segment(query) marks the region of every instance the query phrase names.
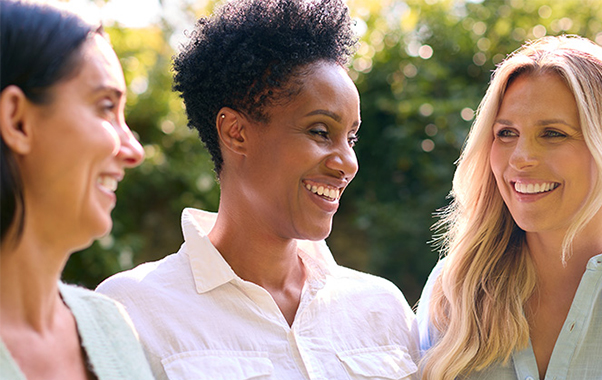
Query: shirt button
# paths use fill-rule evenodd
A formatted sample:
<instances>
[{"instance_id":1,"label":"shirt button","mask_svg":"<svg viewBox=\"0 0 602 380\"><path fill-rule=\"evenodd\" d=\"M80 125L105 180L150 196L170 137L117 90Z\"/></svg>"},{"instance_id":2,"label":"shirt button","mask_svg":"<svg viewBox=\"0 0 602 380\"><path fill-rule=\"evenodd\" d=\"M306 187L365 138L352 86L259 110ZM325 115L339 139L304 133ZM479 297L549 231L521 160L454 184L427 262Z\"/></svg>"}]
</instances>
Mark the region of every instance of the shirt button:
<instances>
[{"instance_id":1,"label":"shirt button","mask_svg":"<svg viewBox=\"0 0 602 380\"><path fill-rule=\"evenodd\" d=\"M575 326L575 322L574 321L570 324L569 328L569 332L572 332L574 330Z\"/></svg>"},{"instance_id":2,"label":"shirt button","mask_svg":"<svg viewBox=\"0 0 602 380\"><path fill-rule=\"evenodd\" d=\"M524 379L526 380L534 380L534 378L530 376L529 376Z\"/></svg>"}]
</instances>

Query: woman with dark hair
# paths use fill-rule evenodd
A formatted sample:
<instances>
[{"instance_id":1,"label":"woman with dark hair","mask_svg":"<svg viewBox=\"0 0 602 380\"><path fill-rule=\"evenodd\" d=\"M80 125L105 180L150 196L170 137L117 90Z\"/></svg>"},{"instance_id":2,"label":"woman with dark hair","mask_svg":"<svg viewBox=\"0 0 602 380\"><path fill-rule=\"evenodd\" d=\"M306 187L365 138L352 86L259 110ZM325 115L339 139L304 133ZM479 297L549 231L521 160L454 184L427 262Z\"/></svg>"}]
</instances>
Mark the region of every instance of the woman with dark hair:
<instances>
[{"instance_id":1,"label":"woman with dark hair","mask_svg":"<svg viewBox=\"0 0 602 380\"><path fill-rule=\"evenodd\" d=\"M322 239L328 236L341 195L359 168L353 148L360 127L359 95L344 67L355 45L346 6L339 0L242 0L228 2L208 18L200 19L187 45L175 60L175 89L182 94L191 126L196 129L212 156L222 191L217 215L193 209L184 210L182 221L185 242L178 253L114 276L100 285L98 290L123 302L138 330L153 371L159 379L408 379L416 372L417 337L413 314L401 292L386 280L338 266Z\"/></svg>"},{"instance_id":2,"label":"woman with dark hair","mask_svg":"<svg viewBox=\"0 0 602 380\"><path fill-rule=\"evenodd\" d=\"M45 379L152 379L152 375L134 331L121 306L109 299L91 291L60 283L60 274L70 254L89 245L94 239L107 233L112 225L110 213L115 204L115 190L126 168L138 165L143 157L143 151L124 121L125 84L119 61L100 28L85 23L78 16L47 5L0 0L1 56L0 131L2 147L0 289L0 377L4 380Z\"/></svg>"}]
</instances>

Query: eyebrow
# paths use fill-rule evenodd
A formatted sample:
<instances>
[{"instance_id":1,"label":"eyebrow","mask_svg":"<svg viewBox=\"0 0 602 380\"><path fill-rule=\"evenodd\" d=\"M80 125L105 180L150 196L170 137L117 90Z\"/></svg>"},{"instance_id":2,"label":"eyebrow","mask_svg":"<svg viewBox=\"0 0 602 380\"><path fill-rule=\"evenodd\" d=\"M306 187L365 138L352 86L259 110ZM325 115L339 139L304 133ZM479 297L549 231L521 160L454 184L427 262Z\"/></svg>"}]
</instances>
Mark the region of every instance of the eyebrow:
<instances>
[{"instance_id":1,"label":"eyebrow","mask_svg":"<svg viewBox=\"0 0 602 380\"><path fill-rule=\"evenodd\" d=\"M120 98L124 96L124 92L116 87L104 85L102 85L97 87L91 92L95 93L104 92L108 92L112 93L112 95L118 98Z\"/></svg>"},{"instance_id":2,"label":"eyebrow","mask_svg":"<svg viewBox=\"0 0 602 380\"><path fill-rule=\"evenodd\" d=\"M548 120L544 120L538 121L537 125L545 126L555 124L560 124L565 125L573 129L577 130L578 128L567 122L561 119L546 119Z\"/></svg>"},{"instance_id":3,"label":"eyebrow","mask_svg":"<svg viewBox=\"0 0 602 380\"><path fill-rule=\"evenodd\" d=\"M339 115L333 112L327 110L321 109L316 109L306 114L305 116L324 115L329 117L339 123L342 121L342 117ZM359 120L354 122L353 127L361 125Z\"/></svg>"},{"instance_id":4,"label":"eyebrow","mask_svg":"<svg viewBox=\"0 0 602 380\"><path fill-rule=\"evenodd\" d=\"M536 124L538 126L546 126L556 124L561 124L569 127L573 129L578 130L578 128L569 123L568 123L562 119L547 119L543 120L538 120ZM500 124L509 126L514 124L509 120L505 119L496 119L494 123L496 124Z\"/></svg>"}]
</instances>

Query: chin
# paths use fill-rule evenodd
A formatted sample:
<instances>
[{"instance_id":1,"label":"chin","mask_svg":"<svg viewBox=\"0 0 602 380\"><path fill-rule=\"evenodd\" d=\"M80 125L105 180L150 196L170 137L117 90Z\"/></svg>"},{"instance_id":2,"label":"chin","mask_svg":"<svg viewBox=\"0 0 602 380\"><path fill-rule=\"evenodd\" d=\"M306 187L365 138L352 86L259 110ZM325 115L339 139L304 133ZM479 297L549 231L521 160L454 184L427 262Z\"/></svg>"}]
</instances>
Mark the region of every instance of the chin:
<instances>
[{"instance_id":1,"label":"chin","mask_svg":"<svg viewBox=\"0 0 602 380\"><path fill-rule=\"evenodd\" d=\"M332 228L332 223L330 223L326 226L313 225L304 231L300 231L299 235L296 239L303 240L317 241L326 239L330 235Z\"/></svg>"},{"instance_id":2,"label":"chin","mask_svg":"<svg viewBox=\"0 0 602 380\"><path fill-rule=\"evenodd\" d=\"M74 252L81 251L91 246L95 239L88 239L88 241L84 242L81 243L71 249L71 252Z\"/></svg>"},{"instance_id":3,"label":"chin","mask_svg":"<svg viewBox=\"0 0 602 380\"><path fill-rule=\"evenodd\" d=\"M113 225L112 218L111 220L110 214L101 220L97 221L91 230L90 228L89 241L88 245L91 245L94 241L107 235L111 232Z\"/></svg>"},{"instance_id":4,"label":"chin","mask_svg":"<svg viewBox=\"0 0 602 380\"><path fill-rule=\"evenodd\" d=\"M95 236L94 235L94 240L101 238L107 235L111 232L113 224L111 219L110 221L104 228L100 233Z\"/></svg>"},{"instance_id":5,"label":"chin","mask_svg":"<svg viewBox=\"0 0 602 380\"><path fill-rule=\"evenodd\" d=\"M559 231L568 228L568 224L552 223L547 223L543 217L538 218L532 218L514 219L517 226L525 232L528 233L533 233L555 231Z\"/></svg>"}]
</instances>

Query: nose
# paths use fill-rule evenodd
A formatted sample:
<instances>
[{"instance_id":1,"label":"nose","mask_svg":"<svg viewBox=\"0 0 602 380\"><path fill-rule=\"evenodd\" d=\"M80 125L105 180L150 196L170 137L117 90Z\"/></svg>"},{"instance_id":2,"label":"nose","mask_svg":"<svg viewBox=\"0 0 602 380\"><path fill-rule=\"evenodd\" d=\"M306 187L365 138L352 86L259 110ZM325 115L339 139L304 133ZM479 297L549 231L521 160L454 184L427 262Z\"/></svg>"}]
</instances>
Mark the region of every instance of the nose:
<instances>
[{"instance_id":1,"label":"nose","mask_svg":"<svg viewBox=\"0 0 602 380\"><path fill-rule=\"evenodd\" d=\"M343 144L338 144L339 146L326 158L326 167L339 173L340 177L350 181L354 178L359 168L357 157L353 148L348 143L346 138Z\"/></svg>"},{"instance_id":2,"label":"nose","mask_svg":"<svg viewBox=\"0 0 602 380\"><path fill-rule=\"evenodd\" d=\"M510 166L517 170L524 170L533 167L537 166L539 159L538 147L536 141L529 138L519 137L515 145L510 157Z\"/></svg>"},{"instance_id":3,"label":"nose","mask_svg":"<svg viewBox=\"0 0 602 380\"><path fill-rule=\"evenodd\" d=\"M117 154L117 158L121 160L124 164L124 166L130 168L135 167L141 164L144 158L144 150L142 146L126 123L123 120L117 128L117 132L119 136L120 145Z\"/></svg>"}]
</instances>

